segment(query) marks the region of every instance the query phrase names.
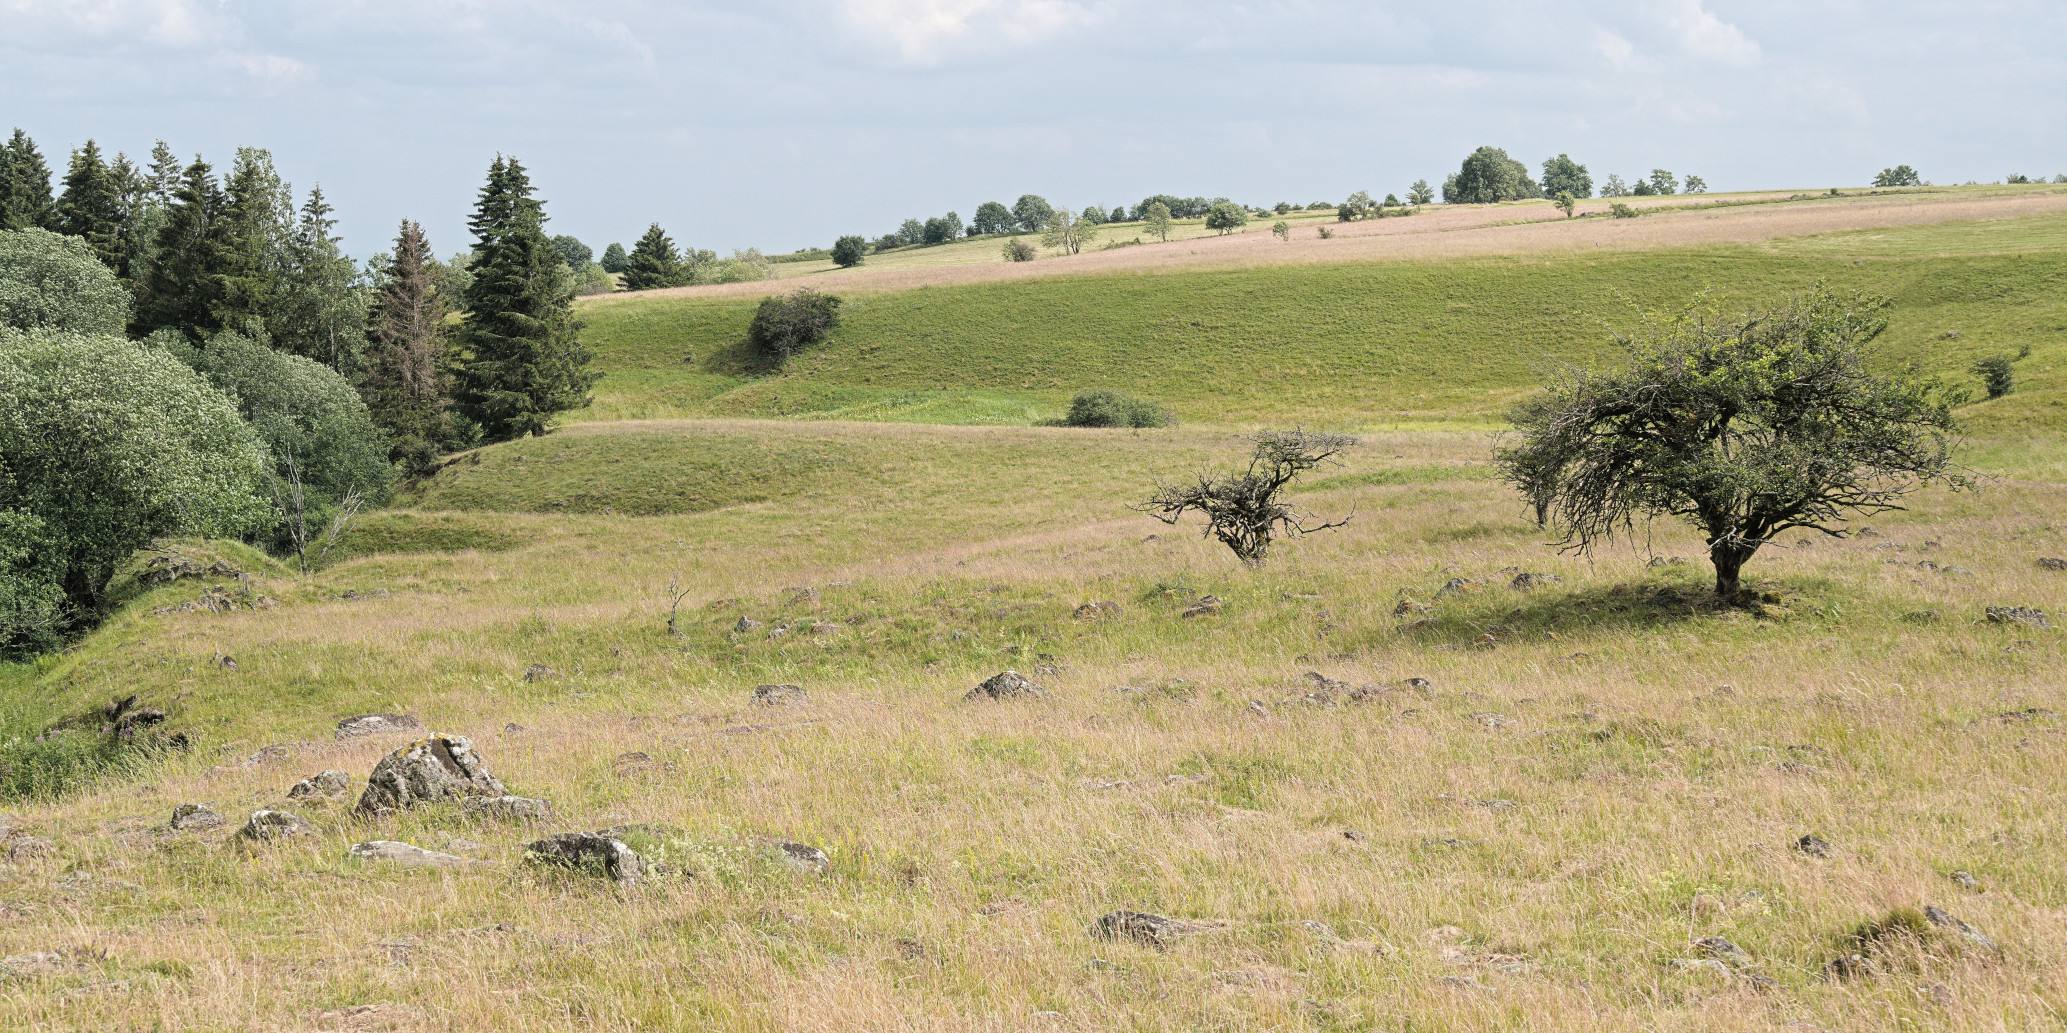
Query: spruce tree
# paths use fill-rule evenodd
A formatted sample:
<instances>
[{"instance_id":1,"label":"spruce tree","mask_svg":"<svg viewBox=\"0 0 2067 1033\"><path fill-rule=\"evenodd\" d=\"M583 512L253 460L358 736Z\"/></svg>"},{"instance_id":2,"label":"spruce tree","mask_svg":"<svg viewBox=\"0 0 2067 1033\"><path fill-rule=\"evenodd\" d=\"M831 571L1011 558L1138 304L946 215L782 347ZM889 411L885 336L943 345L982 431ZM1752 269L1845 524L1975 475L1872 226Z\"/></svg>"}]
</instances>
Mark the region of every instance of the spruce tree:
<instances>
[{"instance_id":1,"label":"spruce tree","mask_svg":"<svg viewBox=\"0 0 2067 1033\"><path fill-rule=\"evenodd\" d=\"M445 332L446 300L437 289L432 266L435 260L420 225L404 219L373 300L364 370L359 387L376 423L389 433L391 456L411 476L430 472L440 454L462 444L450 409L450 355Z\"/></svg>"},{"instance_id":2,"label":"spruce tree","mask_svg":"<svg viewBox=\"0 0 2067 1033\"><path fill-rule=\"evenodd\" d=\"M195 337L222 329L217 313L221 310L226 245L223 222L226 198L206 162L197 157L183 174L180 185L156 235L155 258L140 285L135 330L142 335L168 326Z\"/></svg>"},{"instance_id":3,"label":"spruce tree","mask_svg":"<svg viewBox=\"0 0 2067 1033\"><path fill-rule=\"evenodd\" d=\"M143 178L160 207L169 208L174 202L183 179L183 167L163 139L154 144L151 154L151 162Z\"/></svg>"},{"instance_id":4,"label":"spruce tree","mask_svg":"<svg viewBox=\"0 0 2067 1033\"><path fill-rule=\"evenodd\" d=\"M573 316L571 287L561 257L542 232L545 218L527 174L517 160L496 157L469 224L477 241L459 337L466 359L459 369L457 399L462 409L492 441L547 433L555 413L589 405L588 391L598 376L587 369L589 354L578 338L580 324Z\"/></svg>"},{"instance_id":5,"label":"spruce tree","mask_svg":"<svg viewBox=\"0 0 2067 1033\"><path fill-rule=\"evenodd\" d=\"M319 186L315 187L300 210L300 218L279 248L277 289L266 322L276 348L321 362L348 376L357 375L365 348L366 302L356 264L340 250L339 239L332 235L336 222Z\"/></svg>"},{"instance_id":6,"label":"spruce tree","mask_svg":"<svg viewBox=\"0 0 2067 1033\"><path fill-rule=\"evenodd\" d=\"M658 224L654 222L638 241L628 259L623 275L624 290L635 291L678 285L681 277L680 258L671 239Z\"/></svg>"},{"instance_id":7,"label":"spruce tree","mask_svg":"<svg viewBox=\"0 0 2067 1033\"><path fill-rule=\"evenodd\" d=\"M279 306L286 246L295 229L292 191L275 169L270 153L261 148L239 148L230 174L224 184L226 203L220 223L223 267L216 322L223 327L242 330L261 325L275 332L271 317Z\"/></svg>"},{"instance_id":8,"label":"spruce tree","mask_svg":"<svg viewBox=\"0 0 2067 1033\"><path fill-rule=\"evenodd\" d=\"M123 213L121 189L115 170L105 163L96 142L89 139L83 147L73 152L64 182L64 193L55 206L57 232L82 238L92 247L102 262L119 275L126 264L121 236Z\"/></svg>"},{"instance_id":9,"label":"spruce tree","mask_svg":"<svg viewBox=\"0 0 2067 1033\"><path fill-rule=\"evenodd\" d=\"M0 148L0 230L22 230L32 228L52 228L53 201L50 171L34 142L21 128L15 128L9 142Z\"/></svg>"}]
</instances>

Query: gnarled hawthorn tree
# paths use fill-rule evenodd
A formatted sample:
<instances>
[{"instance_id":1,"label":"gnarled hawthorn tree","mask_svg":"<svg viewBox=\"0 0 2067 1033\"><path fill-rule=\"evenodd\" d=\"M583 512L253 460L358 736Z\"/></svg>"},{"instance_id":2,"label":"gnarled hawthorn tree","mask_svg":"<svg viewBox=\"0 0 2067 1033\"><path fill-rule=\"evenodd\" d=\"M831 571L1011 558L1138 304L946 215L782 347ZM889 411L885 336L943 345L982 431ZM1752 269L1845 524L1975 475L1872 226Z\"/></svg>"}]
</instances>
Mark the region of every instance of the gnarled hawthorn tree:
<instances>
[{"instance_id":1,"label":"gnarled hawthorn tree","mask_svg":"<svg viewBox=\"0 0 2067 1033\"><path fill-rule=\"evenodd\" d=\"M1705 532L1719 596L1736 596L1743 564L1781 532L1799 527L1843 538L1845 517L1899 509L1902 496L1933 480L1964 488L1970 482L1951 463L1958 430L1950 409L1960 398L1911 372L1876 374L1865 366L1865 347L1884 330L1886 301L1865 295L1841 296L1820 286L1766 310L1727 320L1700 308L1662 322L1650 320L1623 341L1630 354L1627 366L1603 373L1569 366L1554 376L1545 393L1520 403L1509 415L1520 439L1495 453L1502 474L1561 534L1566 550L1583 552L1660 515L1683 518Z\"/></svg>"},{"instance_id":2,"label":"gnarled hawthorn tree","mask_svg":"<svg viewBox=\"0 0 2067 1033\"><path fill-rule=\"evenodd\" d=\"M1197 510L1206 517L1205 535L1221 540L1249 567L1262 564L1275 537L1294 537L1342 526L1353 516L1309 526L1310 515L1282 499L1284 490L1303 473L1325 464L1339 465L1338 456L1357 442L1353 437L1296 430L1265 432L1257 436L1247 471L1214 476L1201 470L1193 484L1159 485L1153 496L1134 508L1175 526L1186 512Z\"/></svg>"}]
</instances>

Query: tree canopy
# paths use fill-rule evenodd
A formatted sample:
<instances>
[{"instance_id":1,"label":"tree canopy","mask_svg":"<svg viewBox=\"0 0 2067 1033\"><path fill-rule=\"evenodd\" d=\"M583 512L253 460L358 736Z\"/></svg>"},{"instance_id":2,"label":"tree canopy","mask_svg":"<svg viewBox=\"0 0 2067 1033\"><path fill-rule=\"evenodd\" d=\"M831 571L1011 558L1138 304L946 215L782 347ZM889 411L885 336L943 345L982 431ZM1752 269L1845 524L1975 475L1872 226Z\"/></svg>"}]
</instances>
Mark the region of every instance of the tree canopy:
<instances>
[{"instance_id":1,"label":"tree canopy","mask_svg":"<svg viewBox=\"0 0 2067 1033\"><path fill-rule=\"evenodd\" d=\"M1015 203L1012 209L1014 220L1021 229L1027 232L1038 232L1045 229L1054 215L1054 208L1043 198L1037 195L1027 194L1020 197Z\"/></svg>"},{"instance_id":2,"label":"tree canopy","mask_svg":"<svg viewBox=\"0 0 2067 1033\"><path fill-rule=\"evenodd\" d=\"M1499 148L1484 146L1465 158L1458 173L1445 183L1444 198L1445 203L1485 204L1541 196L1542 190L1528 174L1527 168Z\"/></svg>"},{"instance_id":3,"label":"tree canopy","mask_svg":"<svg viewBox=\"0 0 2067 1033\"><path fill-rule=\"evenodd\" d=\"M994 234L1011 232L1016 224L1016 218L1012 211L999 202L992 201L980 204L975 211L970 225L977 234Z\"/></svg>"},{"instance_id":4,"label":"tree canopy","mask_svg":"<svg viewBox=\"0 0 2067 1033\"><path fill-rule=\"evenodd\" d=\"M0 231L0 325L22 332L44 330L119 336L124 333L130 318L130 293L86 241L36 228L17 231Z\"/></svg>"},{"instance_id":5,"label":"tree canopy","mask_svg":"<svg viewBox=\"0 0 2067 1033\"><path fill-rule=\"evenodd\" d=\"M622 271L623 289L634 291L682 285L684 281L680 258L674 243L658 223L653 223L637 242Z\"/></svg>"},{"instance_id":6,"label":"tree canopy","mask_svg":"<svg viewBox=\"0 0 2067 1033\"><path fill-rule=\"evenodd\" d=\"M1500 469L1573 551L1585 551L1661 516L1684 519L1705 533L1719 596L1736 596L1743 564L1760 548L1792 528L1842 537L1846 516L1899 509L1902 496L1928 482L1968 483L1951 463L1957 428L1950 409L1957 397L1911 374L1873 372L1865 350L1886 326L1884 301L1865 295L1842 296L1822 286L1765 310L1727 319L1698 306L1670 320L1648 319L1624 341L1629 361L1608 372L1566 367L1544 393L1520 403L1509 416L1518 438L1495 454Z\"/></svg>"},{"instance_id":7,"label":"tree canopy","mask_svg":"<svg viewBox=\"0 0 2067 1033\"><path fill-rule=\"evenodd\" d=\"M1206 214L1205 226L1224 235L1245 226L1249 218L1248 210L1232 202L1222 202L1213 206Z\"/></svg>"},{"instance_id":8,"label":"tree canopy","mask_svg":"<svg viewBox=\"0 0 2067 1033\"><path fill-rule=\"evenodd\" d=\"M48 166L33 140L21 128L15 128L9 141L0 147L0 230L20 230L37 227L51 228L53 209L51 174Z\"/></svg>"},{"instance_id":9,"label":"tree canopy","mask_svg":"<svg viewBox=\"0 0 2067 1033\"><path fill-rule=\"evenodd\" d=\"M1561 153L1555 157L1544 160L1541 187L1543 194L1554 197L1561 193L1569 193L1572 197L1584 199L1593 195L1593 182L1587 167L1572 160L1568 155Z\"/></svg>"}]
</instances>

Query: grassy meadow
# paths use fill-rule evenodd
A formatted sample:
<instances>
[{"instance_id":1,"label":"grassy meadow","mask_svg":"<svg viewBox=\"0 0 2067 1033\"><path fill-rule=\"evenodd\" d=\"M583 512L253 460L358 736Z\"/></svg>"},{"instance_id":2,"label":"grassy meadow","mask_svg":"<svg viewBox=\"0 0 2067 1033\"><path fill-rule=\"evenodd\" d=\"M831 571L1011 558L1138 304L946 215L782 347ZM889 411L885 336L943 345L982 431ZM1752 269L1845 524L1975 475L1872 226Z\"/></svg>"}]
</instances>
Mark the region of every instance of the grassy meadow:
<instances>
[{"instance_id":1,"label":"grassy meadow","mask_svg":"<svg viewBox=\"0 0 2067 1033\"><path fill-rule=\"evenodd\" d=\"M851 298L837 338L778 373L754 367L736 344L752 309L742 298L619 299L583 311L604 378L594 407L557 434L468 452L367 518L307 576L237 545L166 542L165 550L229 562L252 577L124 586L125 609L67 653L0 670L6 764L99 740L99 708L135 693L192 742L186 752L121 757L83 786L28 786L0 823L0 1027L37 1030L1958 1030L2058 1029L2067 1002L2062 683L2067 576L2036 561L2067 555L2065 272L2057 219L1980 228L1959 222L1703 248L947 283ZM1727 308L1821 280L1895 299L1883 357L1968 383L1974 358L2029 349L2011 396L1965 406L1975 491L1928 490L1845 541L1789 534L1744 571L1773 600L1756 611L1715 606L1698 537L1669 523L1589 558L1557 554L1487 462L1501 412L1546 360L1599 361L1629 303L1670 307L1706 287ZM1290 423L1360 432L1344 464L1306 478L1298 502L1347 526L1281 546L1263 568L1129 509L1156 481L1239 462L1254 427ZM513 793L552 800L559 819L542 828L495 824L440 805L368 822L341 804L283 800L293 782L329 768L363 778L404 736L337 740L340 718L403 712L472 741ZM668 871L630 889L525 862L523 844L548 832L613 828ZM1124 432L1047 426L1080 388L1151 396L1183 418L1178 428ZM1164 949L1093 935L1099 916L1125 908L1199 923ZM1944 934L1855 936L1930 904L1972 924L1998 948ZM312 821L316 833L254 848L233 835L253 809L283 806ZM418 869L349 858L349 845L378 838L450 852L468 863ZM1041 683L1043 699L967 702L969 688L1009 667ZM267 609L180 610L215 584L278 601ZM210 804L229 827L176 832L167 820L180 803ZM1863 949L1881 971L1852 981L1824 978L1826 962ZM2044 608L2053 628L1988 623L1997 605ZM802 685L805 705L752 706L756 685ZM783 863L779 841L822 848L823 873ZM1699 966L1711 936L1749 957Z\"/></svg>"}]
</instances>

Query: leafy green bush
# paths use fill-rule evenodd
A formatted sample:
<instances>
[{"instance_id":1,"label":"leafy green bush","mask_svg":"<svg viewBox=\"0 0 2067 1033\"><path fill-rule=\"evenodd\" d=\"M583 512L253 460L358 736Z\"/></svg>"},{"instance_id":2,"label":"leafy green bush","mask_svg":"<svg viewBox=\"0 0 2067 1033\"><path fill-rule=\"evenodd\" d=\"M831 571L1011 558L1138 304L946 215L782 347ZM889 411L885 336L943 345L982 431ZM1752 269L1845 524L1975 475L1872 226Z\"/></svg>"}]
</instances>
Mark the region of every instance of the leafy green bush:
<instances>
[{"instance_id":1,"label":"leafy green bush","mask_svg":"<svg viewBox=\"0 0 2067 1033\"><path fill-rule=\"evenodd\" d=\"M781 362L800 351L823 340L839 323L840 298L806 289L784 297L770 297L762 301L749 326L748 341L756 352L776 362Z\"/></svg>"},{"instance_id":2,"label":"leafy green bush","mask_svg":"<svg viewBox=\"0 0 2067 1033\"><path fill-rule=\"evenodd\" d=\"M1208 212L1205 219L1205 228L1217 230L1223 235L1245 226L1249 218L1247 210L1232 202L1220 202L1212 207Z\"/></svg>"},{"instance_id":3,"label":"leafy green bush","mask_svg":"<svg viewBox=\"0 0 2067 1033\"><path fill-rule=\"evenodd\" d=\"M857 234L838 237L830 253L831 260L838 266L844 268L861 264L864 260L867 248L867 242Z\"/></svg>"},{"instance_id":4,"label":"leafy green bush","mask_svg":"<svg viewBox=\"0 0 2067 1033\"><path fill-rule=\"evenodd\" d=\"M1071 406L1063 421L1064 425L1076 427L1119 427L1144 428L1169 426L1173 422L1158 404L1110 390L1094 390L1078 393L1072 400Z\"/></svg>"},{"instance_id":5,"label":"leafy green bush","mask_svg":"<svg viewBox=\"0 0 2067 1033\"><path fill-rule=\"evenodd\" d=\"M128 290L97 257L94 249L83 240L33 228L25 230L0 232L0 326L20 331L50 330L92 334L123 335L131 315L131 298Z\"/></svg>"},{"instance_id":6,"label":"leafy green bush","mask_svg":"<svg viewBox=\"0 0 2067 1033\"><path fill-rule=\"evenodd\" d=\"M107 611L107 585L124 560L155 538L182 535L241 537L271 524L271 508L262 496L266 454L260 438L227 398L171 355L115 337L46 332L23 335L0 329L0 510L33 516L40 527L14 517L8 532L15 550L32 541L64 589L67 623L92 623ZM21 593L25 582L16 573L12 591Z\"/></svg>"},{"instance_id":7,"label":"leafy green bush","mask_svg":"<svg viewBox=\"0 0 2067 1033\"><path fill-rule=\"evenodd\" d=\"M1611 213L1614 218L1634 218L1640 215L1639 211L1629 205L1620 202L1611 203Z\"/></svg>"},{"instance_id":8,"label":"leafy green bush","mask_svg":"<svg viewBox=\"0 0 2067 1033\"><path fill-rule=\"evenodd\" d=\"M1038 251L1033 245L1021 239L1014 238L1005 241L1002 247L1002 253L1006 260L1013 262L1025 262L1032 261L1038 257Z\"/></svg>"},{"instance_id":9,"label":"leafy green bush","mask_svg":"<svg viewBox=\"0 0 2067 1033\"><path fill-rule=\"evenodd\" d=\"M1982 378L1987 395L1991 399L2003 397L2013 390L2013 365L2010 357L1997 355L1982 358L1973 364L1970 370Z\"/></svg>"},{"instance_id":10,"label":"leafy green bush","mask_svg":"<svg viewBox=\"0 0 2067 1033\"><path fill-rule=\"evenodd\" d=\"M44 521L30 513L0 509L0 658L20 658L56 647L64 627L62 573L51 561Z\"/></svg>"},{"instance_id":11,"label":"leafy green bush","mask_svg":"<svg viewBox=\"0 0 2067 1033\"><path fill-rule=\"evenodd\" d=\"M191 364L233 401L267 446L277 473L285 478L290 460L305 490L331 505L355 490L375 504L384 500L396 474L388 459L387 435L374 424L370 412L356 390L339 373L311 360L279 352L236 332L223 332L192 353Z\"/></svg>"}]
</instances>

